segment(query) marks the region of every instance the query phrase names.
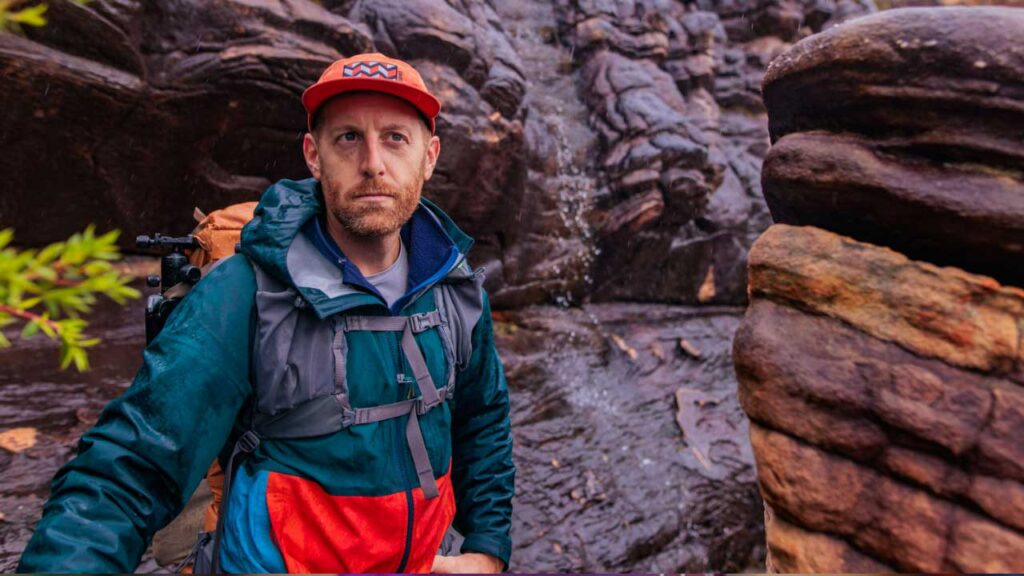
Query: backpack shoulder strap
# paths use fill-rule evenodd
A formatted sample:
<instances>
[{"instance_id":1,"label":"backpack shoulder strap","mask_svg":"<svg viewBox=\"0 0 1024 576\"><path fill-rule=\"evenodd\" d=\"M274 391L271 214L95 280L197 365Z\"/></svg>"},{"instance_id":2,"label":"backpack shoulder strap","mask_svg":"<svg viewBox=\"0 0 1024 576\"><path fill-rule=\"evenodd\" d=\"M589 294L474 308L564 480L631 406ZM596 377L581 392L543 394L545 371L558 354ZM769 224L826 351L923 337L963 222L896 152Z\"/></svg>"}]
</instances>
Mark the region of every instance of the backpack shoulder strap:
<instances>
[{"instance_id":1,"label":"backpack shoulder strap","mask_svg":"<svg viewBox=\"0 0 1024 576\"><path fill-rule=\"evenodd\" d=\"M468 364L472 355L472 333L483 312L483 290L484 272L482 268L475 271L464 261L445 277L435 288L435 304L441 317L442 329L451 346L457 371L463 370Z\"/></svg>"}]
</instances>

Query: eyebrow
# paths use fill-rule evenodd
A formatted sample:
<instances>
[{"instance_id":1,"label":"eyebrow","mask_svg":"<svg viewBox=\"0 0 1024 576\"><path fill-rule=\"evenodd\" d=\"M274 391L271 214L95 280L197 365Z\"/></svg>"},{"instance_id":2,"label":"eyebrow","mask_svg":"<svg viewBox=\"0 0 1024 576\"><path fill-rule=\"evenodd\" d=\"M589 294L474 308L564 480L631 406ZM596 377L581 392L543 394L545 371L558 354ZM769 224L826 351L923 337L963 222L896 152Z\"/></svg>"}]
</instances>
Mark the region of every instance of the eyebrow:
<instances>
[{"instance_id":1,"label":"eyebrow","mask_svg":"<svg viewBox=\"0 0 1024 576\"><path fill-rule=\"evenodd\" d=\"M329 131L334 134L352 131L362 133L363 129L351 124L341 124L341 125L329 127ZM402 130L410 133L412 130L409 124L397 123L390 123L381 127L380 131L387 131Z\"/></svg>"},{"instance_id":2,"label":"eyebrow","mask_svg":"<svg viewBox=\"0 0 1024 576\"><path fill-rule=\"evenodd\" d=\"M395 123L391 123L381 127L381 131L398 130L411 131L411 128L409 124Z\"/></svg>"},{"instance_id":3,"label":"eyebrow","mask_svg":"<svg viewBox=\"0 0 1024 576\"><path fill-rule=\"evenodd\" d=\"M331 126L327 127L329 132L333 134L348 132L350 131L361 132L361 130L355 126L350 124L341 124L343 125Z\"/></svg>"}]
</instances>

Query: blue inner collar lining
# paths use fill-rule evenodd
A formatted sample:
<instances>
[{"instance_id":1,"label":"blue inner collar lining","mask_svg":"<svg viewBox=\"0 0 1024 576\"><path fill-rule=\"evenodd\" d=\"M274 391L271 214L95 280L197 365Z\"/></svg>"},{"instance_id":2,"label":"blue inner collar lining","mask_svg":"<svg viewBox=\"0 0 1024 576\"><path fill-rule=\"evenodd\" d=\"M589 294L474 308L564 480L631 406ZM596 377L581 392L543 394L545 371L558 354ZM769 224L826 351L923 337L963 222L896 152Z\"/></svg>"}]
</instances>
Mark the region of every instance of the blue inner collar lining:
<instances>
[{"instance_id":1,"label":"blue inner collar lining","mask_svg":"<svg viewBox=\"0 0 1024 576\"><path fill-rule=\"evenodd\" d=\"M397 313L419 292L444 277L458 261L460 252L454 242L434 215L422 203L411 218L402 228L401 235L406 248L409 263L408 288L406 294L394 302L390 312ZM326 230L326 224L320 220L326 216L322 214L309 220L302 230L324 257L339 267L342 273L342 282L377 296L383 304L384 298L347 257Z\"/></svg>"}]
</instances>

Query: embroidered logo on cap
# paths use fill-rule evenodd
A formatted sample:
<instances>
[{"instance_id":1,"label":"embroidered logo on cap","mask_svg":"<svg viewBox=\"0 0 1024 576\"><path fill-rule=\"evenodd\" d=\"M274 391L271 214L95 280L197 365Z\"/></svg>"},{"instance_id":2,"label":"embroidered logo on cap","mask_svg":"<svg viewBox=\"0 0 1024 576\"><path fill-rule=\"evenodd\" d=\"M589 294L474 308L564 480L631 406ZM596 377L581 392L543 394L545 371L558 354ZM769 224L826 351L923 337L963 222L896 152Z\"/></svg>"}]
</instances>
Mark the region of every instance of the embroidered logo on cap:
<instances>
[{"instance_id":1,"label":"embroidered logo on cap","mask_svg":"<svg viewBox=\"0 0 1024 576\"><path fill-rule=\"evenodd\" d=\"M355 77L378 78L399 81L401 78L397 65L373 61L366 61L344 65L342 73L343 77Z\"/></svg>"}]
</instances>

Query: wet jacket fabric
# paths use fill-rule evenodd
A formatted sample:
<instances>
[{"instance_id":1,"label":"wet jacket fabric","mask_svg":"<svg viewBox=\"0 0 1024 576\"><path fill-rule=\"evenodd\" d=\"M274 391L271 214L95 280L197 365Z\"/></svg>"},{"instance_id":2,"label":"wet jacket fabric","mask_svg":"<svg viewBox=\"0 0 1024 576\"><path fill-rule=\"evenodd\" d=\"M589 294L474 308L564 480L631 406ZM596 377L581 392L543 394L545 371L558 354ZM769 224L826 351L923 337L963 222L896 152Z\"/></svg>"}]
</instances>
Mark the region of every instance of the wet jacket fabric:
<instances>
[{"instance_id":1,"label":"wet jacket fabric","mask_svg":"<svg viewBox=\"0 0 1024 576\"><path fill-rule=\"evenodd\" d=\"M431 287L461 266L472 243L438 208L425 200L402 231L410 262L409 291L390 308L342 254L333 263L324 256L313 224L324 208L318 184L311 180L278 182L265 193L253 221L242 231L242 254L230 257L206 276L178 306L162 332L145 351L143 365L129 391L106 407L97 424L80 440L78 456L57 472L43 516L20 562L19 572L132 572L156 530L170 522L183 507L215 456L225 457L233 439L246 429L254 398L251 376L256 315L254 264L278 281L294 287L319 318L327 322L345 315L414 315L436 310ZM508 562L511 546L509 534L514 475L512 460L507 387L493 341L489 305L483 293L483 313L471 332L471 354L456 375L453 398L420 417L420 426L440 495L428 500L419 485L405 440L405 417L355 426L315 438L263 441L238 471L232 486L221 556L223 569L233 572L362 572L428 571L441 538L450 523L465 536L462 552L483 552ZM376 406L415 396L415 380L408 376L394 332L350 332L345 372L353 406ZM454 368L435 329L415 335L434 381L445 382Z\"/></svg>"}]
</instances>

